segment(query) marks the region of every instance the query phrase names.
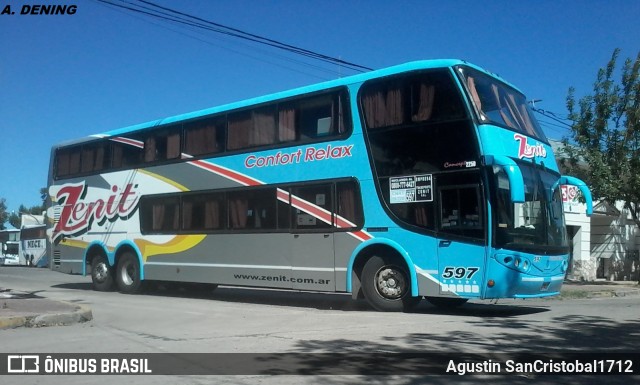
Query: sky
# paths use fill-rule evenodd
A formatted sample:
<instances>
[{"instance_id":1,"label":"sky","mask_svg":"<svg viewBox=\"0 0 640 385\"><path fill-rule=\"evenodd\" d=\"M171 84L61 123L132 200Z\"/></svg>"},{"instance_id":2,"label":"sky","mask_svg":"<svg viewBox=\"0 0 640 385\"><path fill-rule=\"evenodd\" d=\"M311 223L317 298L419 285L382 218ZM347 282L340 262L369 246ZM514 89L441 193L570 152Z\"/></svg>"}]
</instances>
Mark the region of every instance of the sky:
<instances>
[{"instance_id":1,"label":"sky","mask_svg":"<svg viewBox=\"0 0 640 385\"><path fill-rule=\"evenodd\" d=\"M155 19L93 0L41 1L6 0L0 3L0 13L9 4L14 15L0 15L0 186L0 198L5 198L9 211L17 211L20 205L33 206L41 203L40 189L46 186L51 147L57 143L144 122L351 75L358 73L334 64L323 63L220 34ZM153 0L157 4L204 19L375 69L416 60L450 58L463 59L500 75L523 91L530 100L540 100L535 106L565 118L567 90L573 85L579 98L591 91L598 69L605 66L615 48L621 48L620 61L640 53L640 0L540 1L314 0ZM53 15L21 15L23 5L48 4L77 5L75 14ZM559 140L568 132L563 124L538 115L548 137ZM138 0L107 0L124 5Z\"/></svg>"}]
</instances>

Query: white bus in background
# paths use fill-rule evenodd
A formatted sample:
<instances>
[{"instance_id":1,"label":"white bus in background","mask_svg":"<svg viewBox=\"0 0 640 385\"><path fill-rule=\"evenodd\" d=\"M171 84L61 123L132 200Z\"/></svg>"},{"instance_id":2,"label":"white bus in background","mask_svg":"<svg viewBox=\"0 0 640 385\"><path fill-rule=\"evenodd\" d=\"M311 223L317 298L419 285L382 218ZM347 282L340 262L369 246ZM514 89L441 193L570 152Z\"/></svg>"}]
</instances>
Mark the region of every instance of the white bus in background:
<instances>
[{"instance_id":1,"label":"white bus in background","mask_svg":"<svg viewBox=\"0 0 640 385\"><path fill-rule=\"evenodd\" d=\"M19 252L20 260L19 264L27 266L48 267L48 258L46 254L46 226L44 222L44 215L39 215L23 214L21 218L20 241L20 248Z\"/></svg>"},{"instance_id":2,"label":"white bus in background","mask_svg":"<svg viewBox=\"0 0 640 385\"><path fill-rule=\"evenodd\" d=\"M20 265L20 229L8 229L6 230L0 230L0 265Z\"/></svg>"}]
</instances>

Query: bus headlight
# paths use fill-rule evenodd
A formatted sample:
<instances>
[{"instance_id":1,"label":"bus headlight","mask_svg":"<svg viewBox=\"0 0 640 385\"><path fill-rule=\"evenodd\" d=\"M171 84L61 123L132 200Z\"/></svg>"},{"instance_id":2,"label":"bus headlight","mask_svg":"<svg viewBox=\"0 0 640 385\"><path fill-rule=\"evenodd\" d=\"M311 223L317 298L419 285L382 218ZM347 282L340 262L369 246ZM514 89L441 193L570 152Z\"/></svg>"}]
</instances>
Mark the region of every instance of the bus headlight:
<instances>
[{"instance_id":1,"label":"bus headlight","mask_svg":"<svg viewBox=\"0 0 640 385\"><path fill-rule=\"evenodd\" d=\"M530 269L532 265L529 259L521 256L515 256L511 255L499 254L496 259L505 266L522 272L526 272Z\"/></svg>"},{"instance_id":2,"label":"bus headlight","mask_svg":"<svg viewBox=\"0 0 640 385\"><path fill-rule=\"evenodd\" d=\"M513 264L515 268L523 272L524 272L528 271L531 265L531 264L528 259L519 257L517 257L516 259L515 257Z\"/></svg>"}]
</instances>

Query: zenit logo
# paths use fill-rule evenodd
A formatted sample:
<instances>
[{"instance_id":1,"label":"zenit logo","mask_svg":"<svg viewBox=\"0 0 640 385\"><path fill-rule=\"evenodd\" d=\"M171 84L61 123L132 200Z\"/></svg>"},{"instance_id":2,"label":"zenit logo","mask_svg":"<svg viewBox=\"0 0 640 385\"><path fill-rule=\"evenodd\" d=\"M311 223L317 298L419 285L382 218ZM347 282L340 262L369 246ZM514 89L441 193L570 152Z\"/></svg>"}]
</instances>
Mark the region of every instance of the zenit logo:
<instances>
[{"instance_id":1,"label":"zenit logo","mask_svg":"<svg viewBox=\"0 0 640 385\"><path fill-rule=\"evenodd\" d=\"M63 236L77 236L90 230L94 221L100 225L108 221L114 221L118 219L127 219L137 210L140 196L136 190L137 185L130 183L123 187L115 185L111 186L110 192L106 198L102 195L92 197L88 196L88 189L84 181L80 183L62 185L54 196L58 204L63 208L53 232L52 241L56 244Z\"/></svg>"},{"instance_id":2,"label":"zenit logo","mask_svg":"<svg viewBox=\"0 0 640 385\"><path fill-rule=\"evenodd\" d=\"M514 139L519 142L518 155L519 159L525 158L529 159L538 156L543 157L547 156L546 150L542 144L538 143L532 145L528 142L528 138L526 136L518 134L514 134Z\"/></svg>"},{"instance_id":3,"label":"zenit logo","mask_svg":"<svg viewBox=\"0 0 640 385\"><path fill-rule=\"evenodd\" d=\"M77 11L77 5L69 5L51 4L41 5L35 4L37 5L23 5L20 10L20 15L74 15ZM16 11L12 10L11 5L6 5L0 13L0 15L15 15Z\"/></svg>"}]
</instances>

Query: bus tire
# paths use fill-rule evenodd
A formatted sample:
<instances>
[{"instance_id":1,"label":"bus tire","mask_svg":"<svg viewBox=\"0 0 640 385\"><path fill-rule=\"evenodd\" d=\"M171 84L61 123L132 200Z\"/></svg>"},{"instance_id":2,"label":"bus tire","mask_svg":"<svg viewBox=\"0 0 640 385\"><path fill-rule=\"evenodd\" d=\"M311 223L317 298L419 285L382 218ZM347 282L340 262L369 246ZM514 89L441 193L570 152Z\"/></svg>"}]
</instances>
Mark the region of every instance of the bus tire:
<instances>
[{"instance_id":1,"label":"bus tire","mask_svg":"<svg viewBox=\"0 0 640 385\"><path fill-rule=\"evenodd\" d=\"M406 268L392 259L374 255L365 264L362 270L362 291L369 304L376 310L388 312L393 311L411 311L420 301L422 297L411 297L411 290L410 279Z\"/></svg>"},{"instance_id":2,"label":"bus tire","mask_svg":"<svg viewBox=\"0 0 640 385\"><path fill-rule=\"evenodd\" d=\"M92 258L91 263L91 274L93 289L97 291L109 291L113 290L114 285L113 270L111 266L110 266L106 257L102 255L97 255Z\"/></svg>"},{"instance_id":3,"label":"bus tire","mask_svg":"<svg viewBox=\"0 0 640 385\"><path fill-rule=\"evenodd\" d=\"M469 300L465 298L459 298L437 297L425 297L426 300L433 305L439 308L446 309L450 309L462 306Z\"/></svg>"},{"instance_id":4,"label":"bus tire","mask_svg":"<svg viewBox=\"0 0 640 385\"><path fill-rule=\"evenodd\" d=\"M142 287L142 281L140 277L140 267L138 259L135 254L129 251L125 251L120 257L117 264L115 278L119 291L126 294L134 294L140 291Z\"/></svg>"}]
</instances>

